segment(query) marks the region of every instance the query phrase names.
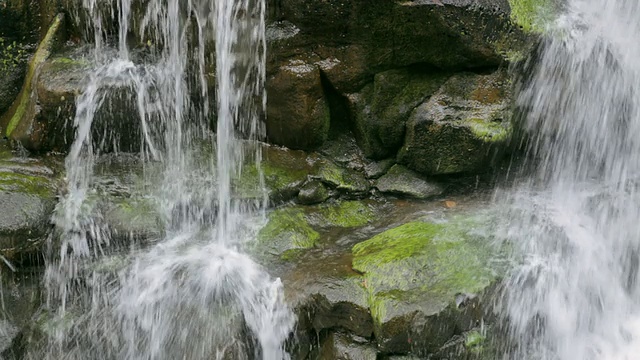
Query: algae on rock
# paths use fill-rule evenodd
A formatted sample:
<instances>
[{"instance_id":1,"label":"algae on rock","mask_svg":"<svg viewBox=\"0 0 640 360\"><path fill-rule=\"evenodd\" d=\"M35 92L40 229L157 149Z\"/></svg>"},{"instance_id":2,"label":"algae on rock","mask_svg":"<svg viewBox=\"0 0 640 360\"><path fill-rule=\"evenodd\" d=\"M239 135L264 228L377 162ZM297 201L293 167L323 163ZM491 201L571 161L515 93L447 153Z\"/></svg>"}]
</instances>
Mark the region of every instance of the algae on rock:
<instances>
[{"instance_id":1,"label":"algae on rock","mask_svg":"<svg viewBox=\"0 0 640 360\"><path fill-rule=\"evenodd\" d=\"M373 318L376 337L381 350L385 352L405 353L412 349L419 349L427 352L436 350L462 328L474 326L467 320L479 314L466 314L456 306L456 295L461 294L480 294L497 278L496 272L489 266L490 248L482 239L476 239L466 228L470 223L457 220L451 223L412 222L390 229L352 247L353 257L353 268L363 274L364 284Z\"/></svg>"}]
</instances>

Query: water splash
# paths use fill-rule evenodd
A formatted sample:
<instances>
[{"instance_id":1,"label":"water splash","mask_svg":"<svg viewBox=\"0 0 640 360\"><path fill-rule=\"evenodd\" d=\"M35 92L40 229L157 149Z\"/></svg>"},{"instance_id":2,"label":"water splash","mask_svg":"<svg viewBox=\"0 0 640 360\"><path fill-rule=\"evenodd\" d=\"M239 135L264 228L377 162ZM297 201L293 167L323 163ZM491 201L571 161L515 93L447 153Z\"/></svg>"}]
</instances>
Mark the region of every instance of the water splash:
<instances>
[{"instance_id":1,"label":"water splash","mask_svg":"<svg viewBox=\"0 0 640 360\"><path fill-rule=\"evenodd\" d=\"M526 125L534 135L532 152L538 160L538 175L523 185L519 191L508 199L510 211L507 235L519 250L523 264L506 283L507 291L500 309L507 318L512 344L503 357L510 359L594 360L599 359L625 360L637 358L640 351L640 294L638 280L640 245L640 204L638 196L640 167L640 95L637 90L640 79L640 47L636 40L640 34L640 3L634 0L569 0L539 58L532 79L518 101L530 110Z\"/></svg>"},{"instance_id":2,"label":"water splash","mask_svg":"<svg viewBox=\"0 0 640 360\"><path fill-rule=\"evenodd\" d=\"M95 43L94 66L85 92L77 99L76 136L66 161L68 191L58 208L54 219L59 236L52 238L46 280L49 297L48 307L53 313L51 339L40 356L50 359L172 359L180 358L289 359L282 346L293 326L293 315L284 304L281 282L273 279L249 257L241 252L242 244L256 234L252 219L258 224L266 197L251 206L235 201L231 181L239 176L244 163L251 162L259 169L261 146L244 146L243 141L257 141L265 134L260 119L266 103L264 89L265 69L265 0L219 1L215 5L205 0L177 0L136 2L129 0L110 2L83 0L83 10L77 17L89 20L87 27ZM127 255L111 255L112 232L91 209L96 199L94 166L104 151L118 151L119 138L126 135L113 131L96 131L97 114L114 93L123 89L133 96L135 110L129 120L139 125L140 156L146 164L160 164L162 182L158 189L147 189L167 223L167 235L148 248L133 250ZM205 60L210 40L215 42L216 68L216 114L210 107ZM215 158L198 162L197 143L212 138L209 132L209 121L215 115L217 119L215 139ZM140 42L154 45L144 62L138 61L128 45L130 33L138 34ZM116 275L95 270L93 263L112 260L123 263ZM118 24L117 50L110 50L105 34L114 21ZM186 70L194 63L200 72L194 76ZM132 13L143 14L141 21L133 22Z\"/></svg>"}]
</instances>

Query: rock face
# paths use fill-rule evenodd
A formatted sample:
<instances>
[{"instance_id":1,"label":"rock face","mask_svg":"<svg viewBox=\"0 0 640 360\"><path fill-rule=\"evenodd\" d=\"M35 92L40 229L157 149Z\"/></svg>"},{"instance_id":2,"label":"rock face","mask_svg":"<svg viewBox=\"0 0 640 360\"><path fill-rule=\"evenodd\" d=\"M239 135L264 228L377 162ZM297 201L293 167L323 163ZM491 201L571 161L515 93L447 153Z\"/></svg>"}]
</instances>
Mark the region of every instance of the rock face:
<instances>
[{"instance_id":1,"label":"rock face","mask_svg":"<svg viewBox=\"0 0 640 360\"><path fill-rule=\"evenodd\" d=\"M450 72L462 69L495 68L521 51L527 43L526 38L509 20L510 6L506 0L474 1L470 0L406 1L352 1L348 3L333 1L309 1L281 0L272 4L274 22L269 26L268 71L272 74L270 81L277 85L283 76L281 69L294 66L307 69L310 73L318 69L325 80L325 86L350 99L354 130L366 155L376 159L394 155L404 141L404 125L410 112L437 90ZM318 114L313 101L301 101L301 95L294 97L276 92L272 101L291 102L297 111L289 118L291 133L288 138L273 136L273 141L286 146L313 148L319 145L324 132L317 133L307 144L298 143L308 129L321 129L318 125L321 121L308 121ZM283 119L267 125L267 132L274 134L281 132ZM308 92L308 85L300 86L300 94ZM307 84L317 84L314 76ZM336 115L330 122L339 121ZM517 11L525 12L520 6Z\"/></svg>"},{"instance_id":2,"label":"rock face","mask_svg":"<svg viewBox=\"0 0 640 360\"><path fill-rule=\"evenodd\" d=\"M0 144L0 209L0 255L13 262L30 261L23 256L37 253L51 227L50 219L56 203L57 185L55 172L40 161L34 159L19 157L9 151L5 145Z\"/></svg>"},{"instance_id":3,"label":"rock face","mask_svg":"<svg viewBox=\"0 0 640 360\"><path fill-rule=\"evenodd\" d=\"M505 73L500 71L486 75L466 73L456 75L451 78L427 101L418 106L413 112L408 120L405 141L398 155L399 162L414 170L427 175L441 175L461 173L476 173L488 170L497 154L508 141L512 133L511 116L511 99L509 81Z\"/></svg>"},{"instance_id":4,"label":"rock face","mask_svg":"<svg viewBox=\"0 0 640 360\"><path fill-rule=\"evenodd\" d=\"M441 73L425 72L420 70L403 68L398 70L392 70L376 74L372 85L366 86L360 94L350 96L353 111L355 132L358 142L367 157L375 159L379 159L394 155L401 146L404 139L406 122L411 112L420 104L438 90L448 77L448 73Z\"/></svg>"},{"instance_id":5,"label":"rock face","mask_svg":"<svg viewBox=\"0 0 640 360\"><path fill-rule=\"evenodd\" d=\"M270 95L267 108L267 117L266 128L269 141L295 149L312 149L318 147L327 139L330 123L330 112L321 81L319 68L316 64L308 63L301 59L291 59L287 64L280 66L276 74L272 75L267 83L267 91Z\"/></svg>"}]
</instances>

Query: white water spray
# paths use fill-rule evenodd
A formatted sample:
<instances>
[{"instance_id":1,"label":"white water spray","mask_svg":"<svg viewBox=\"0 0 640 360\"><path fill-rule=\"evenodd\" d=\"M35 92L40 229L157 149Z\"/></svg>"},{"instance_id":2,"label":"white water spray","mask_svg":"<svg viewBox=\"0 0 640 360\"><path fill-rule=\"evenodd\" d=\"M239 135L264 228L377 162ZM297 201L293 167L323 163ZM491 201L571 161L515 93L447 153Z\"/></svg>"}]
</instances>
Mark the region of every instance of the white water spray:
<instances>
[{"instance_id":1,"label":"white water spray","mask_svg":"<svg viewBox=\"0 0 640 360\"><path fill-rule=\"evenodd\" d=\"M82 0L94 34L96 67L85 93L77 99L76 136L66 163L69 189L54 218L60 237L52 240L46 279L50 308L54 314L55 332L41 355L49 359L255 359L276 360L289 358L283 347L293 325L293 316L283 303L282 284L240 251L241 245L252 232L248 230L255 206L246 206L234 200L231 181L238 176L246 157L259 169L260 146L251 146L252 152L246 151L241 139L258 140L264 135L259 119L265 107L264 83L265 75L264 0L211 1L152 0L138 3L131 0L120 0L108 6L95 0ZM141 158L162 164L162 187L150 192L167 221L167 234L148 249L137 250L126 256L127 265L114 278L98 272L86 272L87 264L103 257L111 241L111 232L89 213L95 184L94 165L106 146L117 151L118 133L108 133L109 141L95 139L96 114L108 99L114 88L124 88L134 95L136 112L130 121L139 121ZM196 142L208 138L207 123L211 117L204 62L208 40L215 40L217 116L215 158L205 164L196 161ZM137 63L126 42L131 31L140 35L139 40L153 45L153 62ZM119 25L117 51L109 51L102 33L116 17ZM197 83L193 85L187 67L193 53L198 65ZM131 18L134 9L145 14L141 22L135 24ZM201 96L200 102L192 101L194 91ZM213 183L216 189L202 191Z\"/></svg>"},{"instance_id":2,"label":"white water spray","mask_svg":"<svg viewBox=\"0 0 640 360\"><path fill-rule=\"evenodd\" d=\"M640 200L638 191L640 177L640 44L637 40L640 36L640 3L635 0L568 0L535 68L532 80L521 96L520 103L530 109L527 125L533 134L533 151L539 162L538 176L522 186L517 194L509 198L510 214L507 234L517 247L524 263L506 284L507 291L501 309L509 324L511 344L505 352L504 359L585 360L636 360L640 353L640 289L638 279L640 248Z\"/></svg>"}]
</instances>

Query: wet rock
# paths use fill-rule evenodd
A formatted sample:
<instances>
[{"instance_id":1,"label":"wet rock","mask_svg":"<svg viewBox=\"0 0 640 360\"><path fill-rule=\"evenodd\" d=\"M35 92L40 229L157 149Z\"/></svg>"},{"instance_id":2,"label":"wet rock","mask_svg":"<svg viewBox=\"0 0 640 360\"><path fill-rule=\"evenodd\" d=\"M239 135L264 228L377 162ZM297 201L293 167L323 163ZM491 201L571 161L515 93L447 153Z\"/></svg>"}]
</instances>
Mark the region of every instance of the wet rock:
<instances>
[{"instance_id":1,"label":"wet rock","mask_svg":"<svg viewBox=\"0 0 640 360\"><path fill-rule=\"evenodd\" d=\"M497 159L507 143L512 133L511 116L511 102L510 83L504 71L498 71L492 74L484 75L465 73L456 75L451 78L427 101L418 106L411 115L407 123L407 132L404 144L398 155L399 162L414 170L426 175L437 175L463 173L477 173L489 170L493 161Z\"/></svg>"},{"instance_id":2,"label":"wet rock","mask_svg":"<svg viewBox=\"0 0 640 360\"><path fill-rule=\"evenodd\" d=\"M41 304L40 280L37 276L18 273L10 276L3 276L2 282L3 294L3 306L0 312L0 356L4 359L22 358L21 356L22 350L19 345L22 339L22 330L30 326L34 315Z\"/></svg>"},{"instance_id":3,"label":"wet rock","mask_svg":"<svg viewBox=\"0 0 640 360\"><path fill-rule=\"evenodd\" d=\"M300 190L297 197L298 202L302 204L308 205L320 203L325 201L330 198L331 195L326 187L319 181L310 181L303 186Z\"/></svg>"},{"instance_id":4,"label":"wet rock","mask_svg":"<svg viewBox=\"0 0 640 360\"><path fill-rule=\"evenodd\" d=\"M383 193L391 194L419 199L428 199L442 194L444 190L441 185L434 182L430 182L424 179L418 174L400 165L393 165L390 170L376 181L375 186Z\"/></svg>"},{"instance_id":5,"label":"wet rock","mask_svg":"<svg viewBox=\"0 0 640 360\"><path fill-rule=\"evenodd\" d=\"M314 171L313 166L307 160L307 154L302 151L291 150L273 146L263 146L263 160L260 167L264 177L264 183L265 189L261 188L260 180L258 170L253 163L245 166L239 179L235 180L233 185L236 192L239 197L245 199L262 199L265 193L273 204L277 204L285 202L295 198L298 194L302 185L307 181L308 175Z\"/></svg>"},{"instance_id":6,"label":"wet rock","mask_svg":"<svg viewBox=\"0 0 640 360\"><path fill-rule=\"evenodd\" d=\"M362 286L362 278L356 273L351 270L348 257L334 259L318 258L297 262L295 268L291 270L284 277L285 292L289 303L300 312L306 312L309 329L316 333L329 329L344 329L357 336L370 337L373 333L373 322L369 311L365 292Z\"/></svg>"},{"instance_id":7,"label":"wet rock","mask_svg":"<svg viewBox=\"0 0 640 360\"><path fill-rule=\"evenodd\" d=\"M364 156L354 137L350 134L346 133L340 133L333 136L325 142L323 146L318 149L318 152L330 159L342 167L352 170L361 171L364 169Z\"/></svg>"},{"instance_id":8,"label":"wet rock","mask_svg":"<svg viewBox=\"0 0 640 360\"><path fill-rule=\"evenodd\" d=\"M363 174L357 171L345 168L339 166L329 159L320 159L317 163L317 172L310 177L317 179L341 192L354 196L361 196L366 194L370 188L369 182L365 179Z\"/></svg>"},{"instance_id":9,"label":"wet rock","mask_svg":"<svg viewBox=\"0 0 640 360\"><path fill-rule=\"evenodd\" d=\"M329 106L324 94L324 90L321 82L319 66L301 59L290 59L288 63L279 67L278 71L267 79L267 89L269 96L267 108L266 130L269 141L273 143L286 146L293 149L313 149L323 144L327 138L330 124L330 115Z\"/></svg>"},{"instance_id":10,"label":"wet rock","mask_svg":"<svg viewBox=\"0 0 640 360\"><path fill-rule=\"evenodd\" d=\"M411 222L386 231L353 247L353 268L363 274L367 297L374 321L374 331L379 350L385 353L403 353L426 354L435 352L458 332L472 329L483 316L480 304L472 301L460 308L456 305L456 294L479 294L485 291L496 277L488 262L491 255L486 239L479 238L473 231L475 221L458 219L445 223Z\"/></svg>"},{"instance_id":11,"label":"wet rock","mask_svg":"<svg viewBox=\"0 0 640 360\"><path fill-rule=\"evenodd\" d=\"M5 147L0 145L0 212L0 254L11 261L20 261L23 256L39 251L51 226L50 219L55 207L58 183L54 171L41 162L34 159L18 157Z\"/></svg>"},{"instance_id":12,"label":"wet rock","mask_svg":"<svg viewBox=\"0 0 640 360\"><path fill-rule=\"evenodd\" d=\"M313 248L315 246L320 236L318 232L312 228L307 219L303 208L299 207L289 207L276 210L272 212L268 215L268 222L259 232L257 237L258 241L257 248L259 252L267 252L272 255L281 256L284 260L296 254L296 250Z\"/></svg>"},{"instance_id":13,"label":"wet rock","mask_svg":"<svg viewBox=\"0 0 640 360\"><path fill-rule=\"evenodd\" d=\"M365 175L369 179L376 179L388 172L395 163L395 159L387 159L379 161L371 162L366 165L364 169Z\"/></svg>"},{"instance_id":14,"label":"wet rock","mask_svg":"<svg viewBox=\"0 0 640 360\"><path fill-rule=\"evenodd\" d=\"M285 20L295 25L298 30L294 38L287 39L290 46L300 47L321 44L327 47L356 46L361 49L362 68L370 70L397 67L420 63L428 64L441 68L455 69L469 67L496 66L503 60L502 53L522 45L522 36L509 21L510 6L506 0L478 2L470 0L462 0L383 2L359 1L344 3L337 1L306 1L284 0L278 3L278 20ZM284 48L281 53L287 54Z\"/></svg>"},{"instance_id":15,"label":"wet rock","mask_svg":"<svg viewBox=\"0 0 640 360\"><path fill-rule=\"evenodd\" d=\"M324 360L377 360L377 352L374 346L370 344L363 338L358 339L347 334L339 333L330 333L324 340L322 344L319 359Z\"/></svg>"},{"instance_id":16,"label":"wet rock","mask_svg":"<svg viewBox=\"0 0 640 360\"><path fill-rule=\"evenodd\" d=\"M403 143L405 131L405 124L411 112L426 99L436 92L450 75L446 73L433 73L418 69L404 69L392 70L376 74L372 85L367 86L360 94L350 96L356 135L359 143L368 158L379 159L394 155Z\"/></svg>"}]
</instances>

